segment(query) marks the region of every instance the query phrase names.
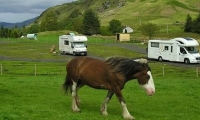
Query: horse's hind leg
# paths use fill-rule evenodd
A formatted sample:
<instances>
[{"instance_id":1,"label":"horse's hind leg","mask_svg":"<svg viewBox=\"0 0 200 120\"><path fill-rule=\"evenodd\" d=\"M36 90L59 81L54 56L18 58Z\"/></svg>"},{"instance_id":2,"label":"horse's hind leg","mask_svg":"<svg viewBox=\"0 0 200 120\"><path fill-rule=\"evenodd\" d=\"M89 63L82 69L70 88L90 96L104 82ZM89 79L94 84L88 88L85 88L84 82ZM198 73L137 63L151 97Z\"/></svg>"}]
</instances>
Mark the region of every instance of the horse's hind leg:
<instances>
[{"instance_id":1,"label":"horse's hind leg","mask_svg":"<svg viewBox=\"0 0 200 120\"><path fill-rule=\"evenodd\" d=\"M73 81L72 90L72 111L76 112L80 112L80 110L77 105L77 83Z\"/></svg>"},{"instance_id":2,"label":"horse's hind leg","mask_svg":"<svg viewBox=\"0 0 200 120\"><path fill-rule=\"evenodd\" d=\"M77 93L76 98L76 102L77 106L79 106L81 102L80 98L79 97ZM78 91L77 92L78 94Z\"/></svg>"},{"instance_id":3,"label":"horse's hind leg","mask_svg":"<svg viewBox=\"0 0 200 120\"><path fill-rule=\"evenodd\" d=\"M78 95L78 91L82 86L83 88L84 84L81 84L79 81L77 86L76 93L76 102L78 106L80 105L81 101Z\"/></svg>"},{"instance_id":4,"label":"horse's hind leg","mask_svg":"<svg viewBox=\"0 0 200 120\"><path fill-rule=\"evenodd\" d=\"M100 110L101 114L106 116L107 114L108 116L107 109L107 105L110 100L112 97L114 93L113 92L109 90L107 94L106 98L103 103Z\"/></svg>"}]
</instances>

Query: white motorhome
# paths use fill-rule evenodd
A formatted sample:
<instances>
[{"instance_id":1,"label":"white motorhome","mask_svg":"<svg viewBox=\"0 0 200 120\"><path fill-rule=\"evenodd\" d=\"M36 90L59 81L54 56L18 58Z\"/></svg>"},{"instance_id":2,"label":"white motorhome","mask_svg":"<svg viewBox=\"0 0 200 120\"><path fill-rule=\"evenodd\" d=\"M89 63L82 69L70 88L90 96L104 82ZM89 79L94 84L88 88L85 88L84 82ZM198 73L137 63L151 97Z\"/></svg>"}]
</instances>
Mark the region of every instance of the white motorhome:
<instances>
[{"instance_id":1,"label":"white motorhome","mask_svg":"<svg viewBox=\"0 0 200 120\"><path fill-rule=\"evenodd\" d=\"M148 51L147 49L148 54L148 58L154 59L158 59L160 61L166 60L171 61L180 62L184 62L185 64L194 63L200 63L200 58L199 49L198 51L199 44L195 39L191 38L173 38L175 39L167 40L149 40L148 45Z\"/></svg>"},{"instance_id":2,"label":"white motorhome","mask_svg":"<svg viewBox=\"0 0 200 120\"><path fill-rule=\"evenodd\" d=\"M59 36L59 51L60 51L64 54L82 55L87 55L87 47L86 43L87 41L87 37L85 36L76 36L72 33L68 34L70 35L63 35Z\"/></svg>"}]
</instances>

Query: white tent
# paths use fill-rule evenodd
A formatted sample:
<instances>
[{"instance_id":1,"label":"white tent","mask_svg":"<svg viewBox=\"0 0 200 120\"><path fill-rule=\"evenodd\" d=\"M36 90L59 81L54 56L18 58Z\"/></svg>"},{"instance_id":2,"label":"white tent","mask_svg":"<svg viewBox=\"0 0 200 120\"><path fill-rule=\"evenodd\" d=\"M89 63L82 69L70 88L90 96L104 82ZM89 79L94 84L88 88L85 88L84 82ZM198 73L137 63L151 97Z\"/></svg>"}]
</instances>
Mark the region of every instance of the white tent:
<instances>
[{"instance_id":1,"label":"white tent","mask_svg":"<svg viewBox=\"0 0 200 120\"><path fill-rule=\"evenodd\" d=\"M133 29L132 28L127 26L127 28L126 26L123 30L123 33L132 33L133 31Z\"/></svg>"}]
</instances>

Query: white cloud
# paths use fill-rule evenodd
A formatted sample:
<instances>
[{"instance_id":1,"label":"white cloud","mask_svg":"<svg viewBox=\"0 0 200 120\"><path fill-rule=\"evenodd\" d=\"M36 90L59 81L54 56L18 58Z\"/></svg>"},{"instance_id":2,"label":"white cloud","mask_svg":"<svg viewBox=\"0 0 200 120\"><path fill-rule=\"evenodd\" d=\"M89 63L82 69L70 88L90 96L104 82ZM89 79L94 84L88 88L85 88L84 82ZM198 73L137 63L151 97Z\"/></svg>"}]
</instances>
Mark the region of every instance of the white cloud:
<instances>
[{"instance_id":1,"label":"white cloud","mask_svg":"<svg viewBox=\"0 0 200 120\"><path fill-rule=\"evenodd\" d=\"M0 22L11 22L9 23L21 22L25 20L33 18L38 16L45 10L50 7L58 5L65 3L70 3L68 2L77 1L75 0L0 0Z\"/></svg>"}]
</instances>

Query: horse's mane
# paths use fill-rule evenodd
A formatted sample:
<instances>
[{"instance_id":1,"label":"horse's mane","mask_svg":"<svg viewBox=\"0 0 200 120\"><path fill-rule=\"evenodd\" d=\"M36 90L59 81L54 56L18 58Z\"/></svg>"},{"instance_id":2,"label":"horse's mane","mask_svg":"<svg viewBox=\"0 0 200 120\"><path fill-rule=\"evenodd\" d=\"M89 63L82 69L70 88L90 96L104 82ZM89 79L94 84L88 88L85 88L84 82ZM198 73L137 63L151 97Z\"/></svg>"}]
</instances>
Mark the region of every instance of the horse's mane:
<instances>
[{"instance_id":1,"label":"horse's mane","mask_svg":"<svg viewBox=\"0 0 200 120\"><path fill-rule=\"evenodd\" d=\"M124 76L128 77L134 73L135 73L139 72L145 68L144 65L146 62L145 60L147 59L141 59L137 61L134 60L129 58L121 57L109 57L111 58L107 58L105 61L105 62L113 72L116 72L124 74Z\"/></svg>"}]
</instances>

